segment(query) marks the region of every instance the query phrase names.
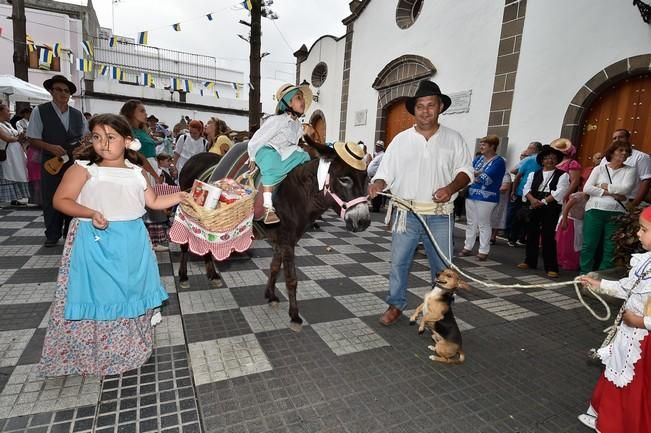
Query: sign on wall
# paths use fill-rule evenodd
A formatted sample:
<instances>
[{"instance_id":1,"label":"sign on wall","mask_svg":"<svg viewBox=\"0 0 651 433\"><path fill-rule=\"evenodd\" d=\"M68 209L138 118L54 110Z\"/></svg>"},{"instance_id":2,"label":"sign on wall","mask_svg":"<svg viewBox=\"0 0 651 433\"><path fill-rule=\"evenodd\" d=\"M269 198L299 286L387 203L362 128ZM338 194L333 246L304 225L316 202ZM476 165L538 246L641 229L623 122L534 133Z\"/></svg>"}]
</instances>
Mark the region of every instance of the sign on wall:
<instances>
[{"instance_id":1,"label":"sign on wall","mask_svg":"<svg viewBox=\"0 0 651 433\"><path fill-rule=\"evenodd\" d=\"M361 126L366 125L367 121L367 111L369 110L363 109L365 110L360 110L355 112L354 115L354 125L357 126Z\"/></svg>"},{"instance_id":2,"label":"sign on wall","mask_svg":"<svg viewBox=\"0 0 651 433\"><path fill-rule=\"evenodd\" d=\"M469 112L471 99L472 90L468 90L466 91L452 93L448 95L451 99L451 104L449 108L443 113L444 115L451 114L465 113Z\"/></svg>"}]
</instances>

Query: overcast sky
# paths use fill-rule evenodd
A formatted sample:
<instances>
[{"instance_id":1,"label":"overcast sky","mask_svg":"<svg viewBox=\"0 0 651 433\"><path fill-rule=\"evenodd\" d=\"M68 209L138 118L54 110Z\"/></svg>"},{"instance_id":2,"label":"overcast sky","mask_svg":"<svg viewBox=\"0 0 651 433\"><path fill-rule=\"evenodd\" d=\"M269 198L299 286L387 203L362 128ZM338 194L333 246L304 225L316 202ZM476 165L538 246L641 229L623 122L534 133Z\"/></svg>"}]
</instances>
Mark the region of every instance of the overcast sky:
<instances>
[{"instance_id":1,"label":"overcast sky","mask_svg":"<svg viewBox=\"0 0 651 433\"><path fill-rule=\"evenodd\" d=\"M114 34L135 38L139 31L149 30L149 45L187 52L210 55L224 60L222 66L244 71L248 79L248 43L238 38L237 34L248 35L249 28L237 23L240 19L249 20L249 14L237 0L119 0L113 5L115 25ZM275 0L271 8L280 18L273 22L263 18L262 52L270 52L262 61L262 77L292 82L295 78L295 58L293 54L303 43L309 48L315 40L326 33L341 37L346 29L340 21L349 15L348 0ZM112 0L92 0L101 26L112 28ZM172 24L181 22L181 32L174 32ZM63 0L77 5L85 0ZM213 21L208 21L205 14L213 12Z\"/></svg>"}]
</instances>

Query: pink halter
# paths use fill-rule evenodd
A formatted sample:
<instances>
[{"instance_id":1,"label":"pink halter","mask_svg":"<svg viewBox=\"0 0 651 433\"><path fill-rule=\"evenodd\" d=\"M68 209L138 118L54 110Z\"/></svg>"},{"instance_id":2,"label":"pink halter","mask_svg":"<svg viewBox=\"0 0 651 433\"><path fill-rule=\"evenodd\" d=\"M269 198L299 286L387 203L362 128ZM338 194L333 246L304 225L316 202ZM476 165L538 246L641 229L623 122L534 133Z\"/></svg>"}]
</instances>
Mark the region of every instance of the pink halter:
<instances>
[{"instance_id":1,"label":"pink halter","mask_svg":"<svg viewBox=\"0 0 651 433\"><path fill-rule=\"evenodd\" d=\"M363 202L367 202L369 196L361 196L347 202L345 202L335 193L330 189L330 182L329 184L330 176L328 172L325 183L324 190L324 195L329 194L335 201L340 207L340 215L341 219L344 219L345 214L348 209L358 204Z\"/></svg>"}]
</instances>

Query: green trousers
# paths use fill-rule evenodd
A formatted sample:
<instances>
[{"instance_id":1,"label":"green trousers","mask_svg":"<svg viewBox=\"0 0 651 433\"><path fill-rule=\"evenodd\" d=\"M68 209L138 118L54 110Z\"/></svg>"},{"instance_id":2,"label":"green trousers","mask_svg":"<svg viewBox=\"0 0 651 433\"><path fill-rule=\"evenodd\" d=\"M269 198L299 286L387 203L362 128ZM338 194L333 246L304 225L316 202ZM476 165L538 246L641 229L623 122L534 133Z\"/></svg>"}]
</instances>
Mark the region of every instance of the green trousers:
<instances>
[{"instance_id":1,"label":"green trousers","mask_svg":"<svg viewBox=\"0 0 651 433\"><path fill-rule=\"evenodd\" d=\"M615 249L615 243L612 238L617 228L616 218L621 215L621 212L606 211L597 209L590 209L585 214L583 224L583 242L580 254L580 270L581 274L585 274L594 270L595 257L602 238L603 240L603 253L600 265L599 270L611 269L614 265L613 261Z\"/></svg>"}]
</instances>

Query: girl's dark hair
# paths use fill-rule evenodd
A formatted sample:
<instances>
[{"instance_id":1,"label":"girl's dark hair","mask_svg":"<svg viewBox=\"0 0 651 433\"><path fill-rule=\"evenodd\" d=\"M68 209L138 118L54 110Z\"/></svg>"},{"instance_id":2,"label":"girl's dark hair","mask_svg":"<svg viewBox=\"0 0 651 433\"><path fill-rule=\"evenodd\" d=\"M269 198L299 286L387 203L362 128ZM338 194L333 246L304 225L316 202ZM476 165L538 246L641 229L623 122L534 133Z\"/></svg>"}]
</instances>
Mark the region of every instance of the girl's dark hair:
<instances>
[{"instance_id":1,"label":"girl's dark hair","mask_svg":"<svg viewBox=\"0 0 651 433\"><path fill-rule=\"evenodd\" d=\"M122 138L132 137L132 133L130 125L123 116L108 113L94 116L89 123L89 129L91 133L82 139L82 144L74 151L74 159L88 160L92 163L99 163L103 160L95 151L92 144L92 131L97 126L107 126L113 128ZM137 152L125 148L124 157L134 164L142 166L142 156Z\"/></svg>"},{"instance_id":2,"label":"girl's dark hair","mask_svg":"<svg viewBox=\"0 0 651 433\"><path fill-rule=\"evenodd\" d=\"M140 123L135 120L134 113L138 106L143 105L140 100L131 99L126 102L122 107L119 113L126 118L131 126L135 128L142 128L144 125L144 123Z\"/></svg>"},{"instance_id":3,"label":"girl's dark hair","mask_svg":"<svg viewBox=\"0 0 651 433\"><path fill-rule=\"evenodd\" d=\"M632 153L632 148L631 144L627 142L615 141L609 147L606 152L604 156L609 163L615 151L621 148L626 151L629 157Z\"/></svg>"}]
</instances>

